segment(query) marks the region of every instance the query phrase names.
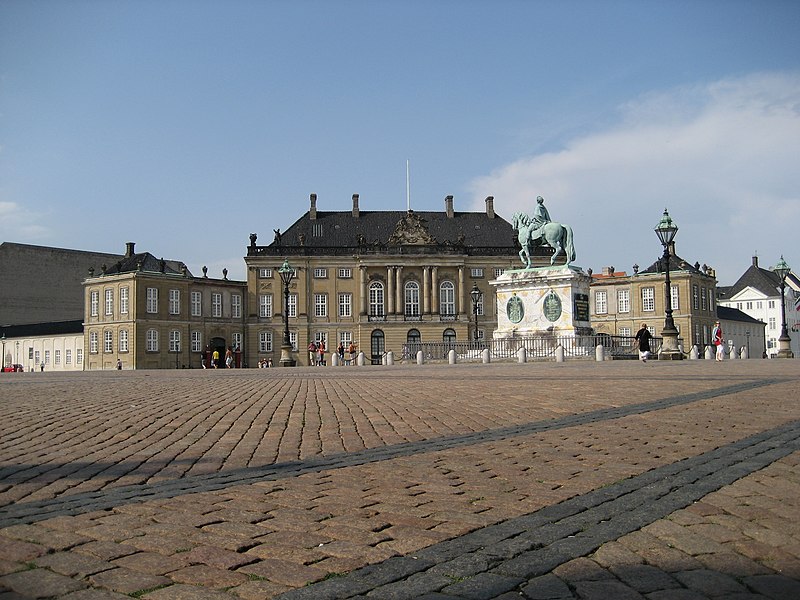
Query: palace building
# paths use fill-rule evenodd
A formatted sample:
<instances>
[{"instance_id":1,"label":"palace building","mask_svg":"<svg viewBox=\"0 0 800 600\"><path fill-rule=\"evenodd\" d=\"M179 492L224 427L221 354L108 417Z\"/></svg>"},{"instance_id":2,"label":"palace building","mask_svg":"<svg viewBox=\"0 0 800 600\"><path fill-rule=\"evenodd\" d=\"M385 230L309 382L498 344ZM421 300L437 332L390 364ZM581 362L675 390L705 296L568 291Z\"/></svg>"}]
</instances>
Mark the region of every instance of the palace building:
<instances>
[{"instance_id":1,"label":"palace building","mask_svg":"<svg viewBox=\"0 0 800 600\"><path fill-rule=\"evenodd\" d=\"M284 232L276 231L272 243L260 246L254 233L245 258L247 268L248 343L251 364L254 357L278 359L283 338L283 286L277 270L286 258L297 274L290 284L288 310L290 338L300 364L309 364L306 349L311 341L324 342L329 353L341 342L347 348L352 341L374 364L390 349L400 358L405 345L426 342L465 341L490 335L498 323L494 300L494 294L488 282L507 269L520 267L519 248L511 224L495 213L493 196L486 198L486 212L456 212L452 195L445 198L444 211L364 211L359 207L359 196L353 194L351 211L318 211L316 194L311 194L309 210ZM474 306L470 294L474 286L481 292ZM546 265L550 258L544 250L537 260Z\"/></svg>"}]
</instances>

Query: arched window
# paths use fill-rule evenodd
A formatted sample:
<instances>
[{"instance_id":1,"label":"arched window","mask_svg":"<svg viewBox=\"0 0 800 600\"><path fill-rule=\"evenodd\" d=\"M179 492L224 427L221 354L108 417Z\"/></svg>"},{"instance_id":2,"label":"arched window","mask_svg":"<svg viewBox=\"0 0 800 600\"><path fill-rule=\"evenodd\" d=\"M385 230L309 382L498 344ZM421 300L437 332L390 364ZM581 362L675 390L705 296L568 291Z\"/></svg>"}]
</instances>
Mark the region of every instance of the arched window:
<instances>
[{"instance_id":1,"label":"arched window","mask_svg":"<svg viewBox=\"0 0 800 600\"><path fill-rule=\"evenodd\" d=\"M421 335L418 329L412 329L407 332L407 344L417 344L421 343Z\"/></svg>"},{"instance_id":2,"label":"arched window","mask_svg":"<svg viewBox=\"0 0 800 600\"><path fill-rule=\"evenodd\" d=\"M456 333L453 329L449 328L443 331L443 342L446 344L454 344L456 341Z\"/></svg>"},{"instance_id":3,"label":"arched window","mask_svg":"<svg viewBox=\"0 0 800 600\"><path fill-rule=\"evenodd\" d=\"M420 293L419 284L415 281L408 281L405 285L405 316L416 317L420 315Z\"/></svg>"},{"instance_id":4,"label":"arched window","mask_svg":"<svg viewBox=\"0 0 800 600\"><path fill-rule=\"evenodd\" d=\"M455 295L455 287L452 281L442 281L440 285L440 289L439 298L440 302L439 309L440 316L456 316Z\"/></svg>"},{"instance_id":5,"label":"arched window","mask_svg":"<svg viewBox=\"0 0 800 600\"><path fill-rule=\"evenodd\" d=\"M382 282L374 281L369 286L369 317L384 317L385 313L384 304L384 287Z\"/></svg>"},{"instance_id":6,"label":"arched window","mask_svg":"<svg viewBox=\"0 0 800 600\"><path fill-rule=\"evenodd\" d=\"M385 338L383 330L376 329L371 334L371 363L380 365L382 363L382 359L385 349Z\"/></svg>"}]
</instances>

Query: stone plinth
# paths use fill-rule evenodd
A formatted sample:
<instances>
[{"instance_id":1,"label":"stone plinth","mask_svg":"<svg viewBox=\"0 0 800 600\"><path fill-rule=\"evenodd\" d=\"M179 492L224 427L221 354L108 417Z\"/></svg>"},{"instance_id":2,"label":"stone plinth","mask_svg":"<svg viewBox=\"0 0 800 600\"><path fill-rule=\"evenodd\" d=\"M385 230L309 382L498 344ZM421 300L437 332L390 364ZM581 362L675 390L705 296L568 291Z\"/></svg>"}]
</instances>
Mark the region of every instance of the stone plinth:
<instances>
[{"instance_id":1,"label":"stone plinth","mask_svg":"<svg viewBox=\"0 0 800 600\"><path fill-rule=\"evenodd\" d=\"M589 308L589 288L591 277L584 273L580 267L570 266L556 266L505 271L498 279L489 282L496 289L498 325L494 333L495 340L518 336L564 336L585 335L591 332Z\"/></svg>"}]
</instances>

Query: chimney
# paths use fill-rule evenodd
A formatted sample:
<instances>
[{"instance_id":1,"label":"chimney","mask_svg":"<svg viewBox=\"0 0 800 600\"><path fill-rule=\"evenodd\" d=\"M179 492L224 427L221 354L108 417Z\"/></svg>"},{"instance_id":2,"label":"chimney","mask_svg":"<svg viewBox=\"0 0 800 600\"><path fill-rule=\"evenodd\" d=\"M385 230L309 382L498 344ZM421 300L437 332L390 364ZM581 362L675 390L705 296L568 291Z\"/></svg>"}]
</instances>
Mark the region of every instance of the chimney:
<instances>
[{"instance_id":1,"label":"chimney","mask_svg":"<svg viewBox=\"0 0 800 600\"><path fill-rule=\"evenodd\" d=\"M359 194L353 194L352 197L352 215L355 219L359 217Z\"/></svg>"},{"instance_id":2,"label":"chimney","mask_svg":"<svg viewBox=\"0 0 800 600\"><path fill-rule=\"evenodd\" d=\"M448 218L454 218L453 199L453 195L448 195L445 199L445 211Z\"/></svg>"},{"instance_id":3,"label":"chimney","mask_svg":"<svg viewBox=\"0 0 800 600\"><path fill-rule=\"evenodd\" d=\"M495 215L493 204L493 200L494 200L493 196L489 196L485 199L486 205L486 213L489 219L494 219Z\"/></svg>"},{"instance_id":4,"label":"chimney","mask_svg":"<svg viewBox=\"0 0 800 600\"><path fill-rule=\"evenodd\" d=\"M316 220L317 216L316 205L317 195L313 193L310 196L310 207L309 216L311 220Z\"/></svg>"},{"instance_id":5,"label":"chimney","mask_svg":"<svg viewBox=\"0 0 800 600\"><path fill-rule=\"evenodd\" d=\"M127 242L126 245L126 250L125 257L127 258L133 256L135 252L134 253L135 242Z\"/></svg>"},{"instance_id":6,"label":"chimney","mask_svg":"<svg viewBox=\"0 0 800 600\"><path fill-rule=\"evenodd\" d=\"M752 259L752 265L757 268L758 268L758 258L757 256L753 256Z\"/></svg>"}]
</instances>

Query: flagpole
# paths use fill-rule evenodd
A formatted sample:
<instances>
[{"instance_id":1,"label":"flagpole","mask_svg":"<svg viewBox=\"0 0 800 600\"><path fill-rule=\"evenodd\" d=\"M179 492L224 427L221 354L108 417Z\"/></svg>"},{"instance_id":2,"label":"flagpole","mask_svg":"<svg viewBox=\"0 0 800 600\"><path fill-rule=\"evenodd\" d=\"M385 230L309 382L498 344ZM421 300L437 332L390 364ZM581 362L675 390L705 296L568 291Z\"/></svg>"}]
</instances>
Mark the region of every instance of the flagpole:
<instances>
[{"instance_id":1,"label":"flagpole","mask_svg":"<svg viewBox=\"0 0 800 600\"><path fill-rule=\"evenodd\" d=\"M407 167L406 180L407 202L407 211L411 211L410 196L410 170L409 161L407 158Z\"/></svg>"}]
</instances>

